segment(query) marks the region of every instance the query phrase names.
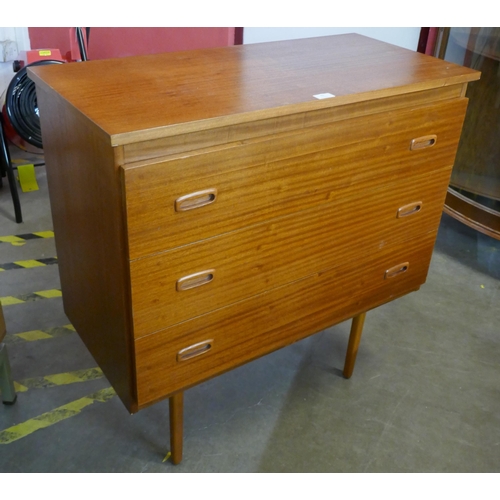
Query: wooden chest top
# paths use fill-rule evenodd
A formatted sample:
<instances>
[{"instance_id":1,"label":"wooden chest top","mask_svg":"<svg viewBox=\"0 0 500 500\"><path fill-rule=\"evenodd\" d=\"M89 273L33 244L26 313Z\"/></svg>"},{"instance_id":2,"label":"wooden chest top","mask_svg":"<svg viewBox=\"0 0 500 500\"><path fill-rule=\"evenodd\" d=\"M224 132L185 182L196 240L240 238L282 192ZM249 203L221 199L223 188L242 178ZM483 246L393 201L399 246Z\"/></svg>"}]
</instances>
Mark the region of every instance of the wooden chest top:
<instances>
[{"instance_id":1,"label":"wooden chest top","mask_svg":"<svg viewBox=\"0 0 500 500\"><path fill-rule=\"evenodd\" d=\"M210 49L85 62L80 64L50 65L30 68L30 75L41 88L51 88L91 120L108 136L113 146L213 128L311 110L325 108L461 83L478 79L478 72L356 34L342 35ZM314 95L331 93L336 98L316 99Z\"/></svg>"}]
</instances>

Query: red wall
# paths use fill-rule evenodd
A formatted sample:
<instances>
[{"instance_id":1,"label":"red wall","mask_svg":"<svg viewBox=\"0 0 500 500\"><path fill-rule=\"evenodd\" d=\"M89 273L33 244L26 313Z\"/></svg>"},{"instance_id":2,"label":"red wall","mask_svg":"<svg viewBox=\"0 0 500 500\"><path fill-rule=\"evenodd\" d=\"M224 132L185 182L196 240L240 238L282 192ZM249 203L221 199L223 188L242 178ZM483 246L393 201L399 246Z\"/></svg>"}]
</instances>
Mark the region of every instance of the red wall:
<instances>
[{"instance_id":1,"label":"red wall","mask_svg":"<svg viewBox=\"0 0 500 500\"><path fill-rule=\"evenodd\" d=\"M237 28L194 28L190 27L174 28L109 28L97 27L91 28L88 46L88 59L102 59L185 50L233 45L239 41ZM41 49L46 48L59 49L64 57L69 56L70 47L69 34L69 28L45 28L28 28L31 46L32 49Z\"/></svg>"}]
</instances>

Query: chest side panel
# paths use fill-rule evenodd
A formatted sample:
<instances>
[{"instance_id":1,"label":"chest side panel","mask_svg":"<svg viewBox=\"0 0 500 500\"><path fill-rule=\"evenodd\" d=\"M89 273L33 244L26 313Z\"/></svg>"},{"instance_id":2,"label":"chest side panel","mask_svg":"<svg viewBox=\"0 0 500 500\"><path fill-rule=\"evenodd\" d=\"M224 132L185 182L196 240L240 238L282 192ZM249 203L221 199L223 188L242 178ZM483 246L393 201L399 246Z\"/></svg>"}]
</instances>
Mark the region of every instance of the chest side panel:
<instances>
[{"instance_id":1,"label":"chest side panel","mask_svg":"<svg viewBox=\"0 0 500 500\"><path fill-rule=\"evenodd\" d=\"M56 95L37 88L37 95L41 118L49 191L65 313L128 409L133 412L136 407L134 360L130 324L129 268L127 258L127 245L121 186L113 150L100 133L88 121Z\"/></svg>"}]
</instances>

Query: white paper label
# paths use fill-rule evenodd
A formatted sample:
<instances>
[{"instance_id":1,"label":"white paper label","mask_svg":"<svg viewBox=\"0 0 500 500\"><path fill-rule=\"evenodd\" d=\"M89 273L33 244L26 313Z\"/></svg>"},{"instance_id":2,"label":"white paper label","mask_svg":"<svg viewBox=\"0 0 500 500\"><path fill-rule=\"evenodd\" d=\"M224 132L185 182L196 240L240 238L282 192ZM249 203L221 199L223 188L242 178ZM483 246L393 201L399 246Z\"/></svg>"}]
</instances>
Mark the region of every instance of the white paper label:
<instances>
[{"instance_id":1,"label":"white paper label","mask_svg":"<svg viewBox=\"0 0 500 500\"><path fill-rule=\"evenodd\" d=\"M322 94L313 95L314 98L319 99L323 99L335 97L336 96L330 93L320 93Z\"/></svg>"}]
</instances>

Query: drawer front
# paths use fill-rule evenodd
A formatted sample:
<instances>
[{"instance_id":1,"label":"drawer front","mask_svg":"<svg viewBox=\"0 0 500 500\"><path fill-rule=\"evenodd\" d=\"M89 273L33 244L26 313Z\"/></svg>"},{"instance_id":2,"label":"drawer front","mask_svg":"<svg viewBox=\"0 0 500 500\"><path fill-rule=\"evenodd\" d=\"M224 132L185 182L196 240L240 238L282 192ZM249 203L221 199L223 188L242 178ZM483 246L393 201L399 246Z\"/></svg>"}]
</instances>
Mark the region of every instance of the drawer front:
<instances>
[{"instance_id":1,"label":"drawer front","mask_svg":"<svg viewBox=\"0 0 500 500\"><path fill-rule=\"evenodd\" d=\"M163 162L134 167L125 166L122 171L126 195L126 206L128 221L129 254L131 259L166 250L273 218L320 205L346 193L363 183L386 183L396 178L429 172L453 164L466 107L467 99L458 99L409 110L405 109L356 118L282 134L230 144L175 156ZM417 140L435 135L435 143ZM198 195L211 189L212 196Z\"/></svg>"},{"instance_id":2,"label":"drawer front","mask_svg":"<svg viewBox=\"0 0 500 500\"><path fill-rule=\"evenodd\" d=\"M301 339L367 310L419 288L425 281L436 233L432 232L412 240L367 254L358 261L358 266L347 266L314 275L185 322L135 341L138 400L140 407L156 401L176 391L187 388L253 359ZM392 267L392 277L385 276Z\"/></svg>"},{"instance_id":3,"label":"drawer front","mask_svg":"<svg viewBox=\"0 0 500 500\"><path fill-rule=\"evenodd\" d=\"M412 107L427 106L433 102L460 98L463 94L463 84L457 84L423 91L410 94L397 95L371 101L368 108L366 100L351 104L298 112L288 115L284 115L215 128L203 129L193 132L159 138L141 142L128 143L124 145L124 162L129 163L155 159L167 155L187 152L233 142L242 141L284 132L288 132L303 128L316 126L375 113L383 113L397 109Z\"/></svg>"},{"instance_id":4,"label":"drawer front","mask_svg":"<svg viewBox=\"0 0 500 500\"><path fill-rule=\"evenodd\" d=\"M318 272L347 265L357 267L367 254L377 252L380 248L436 229L439 222L450 170L444 169L425 176L413 176L410 181L400 180L369 190L362 190L344 199L338 199L331 203L169 251L164 253L131 262L131 275L134 334L138 338L169 326Z\"/></svg>"}]
</instances>

